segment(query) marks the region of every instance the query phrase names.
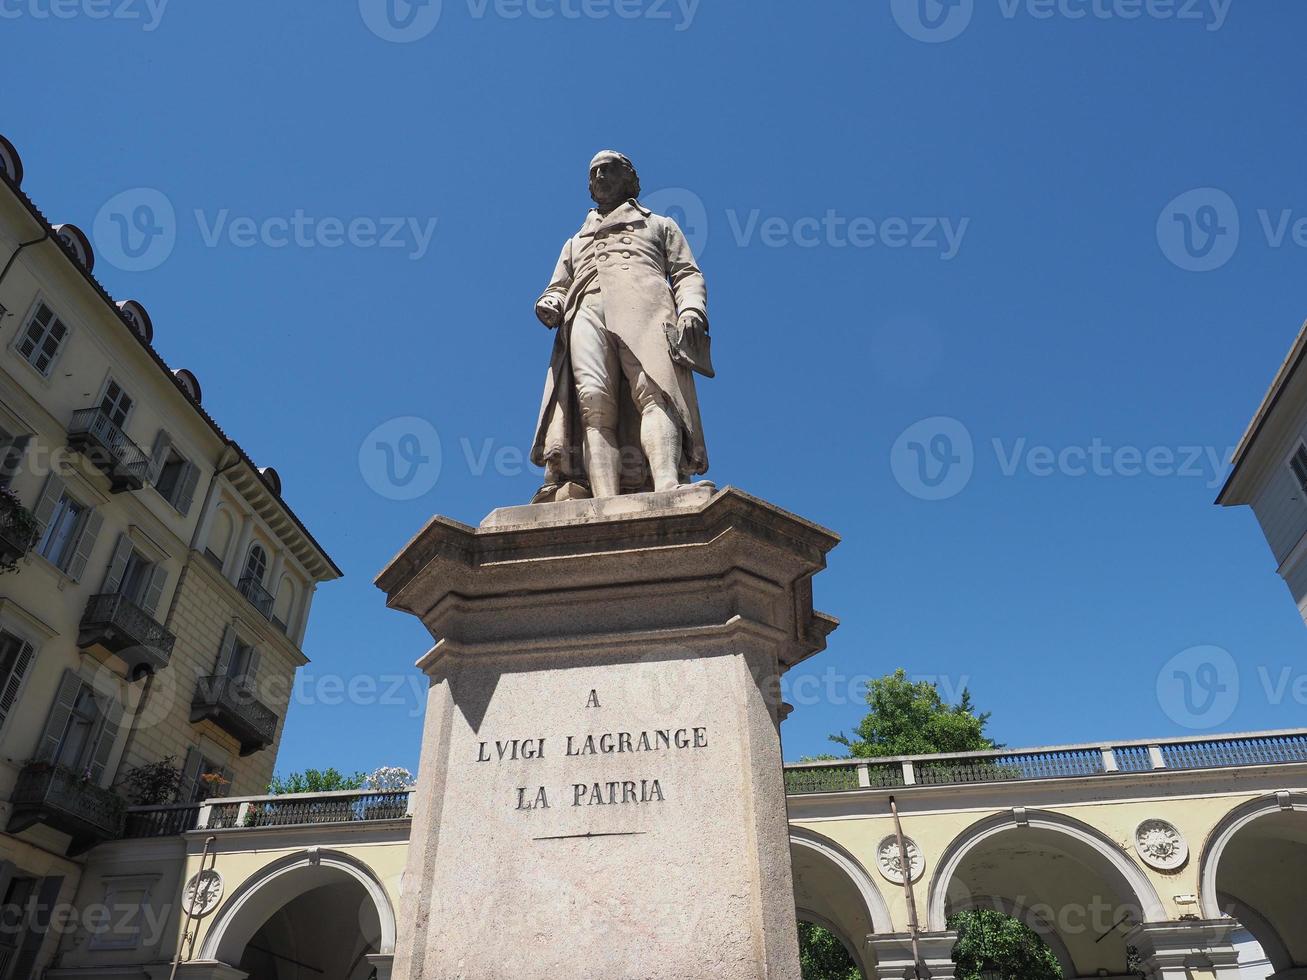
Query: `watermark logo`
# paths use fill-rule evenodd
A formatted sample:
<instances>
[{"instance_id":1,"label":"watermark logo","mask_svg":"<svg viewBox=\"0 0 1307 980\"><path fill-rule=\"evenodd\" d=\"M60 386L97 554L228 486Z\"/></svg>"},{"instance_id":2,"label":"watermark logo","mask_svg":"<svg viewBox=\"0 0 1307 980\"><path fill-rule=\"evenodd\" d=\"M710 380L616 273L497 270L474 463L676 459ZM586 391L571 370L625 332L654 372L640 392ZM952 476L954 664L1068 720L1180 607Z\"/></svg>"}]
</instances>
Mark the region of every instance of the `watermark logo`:
<instances>
[{"instance_id":1,"label":"watermark logo","mask_svg":"<svg viewBox=\"0 0 1307 980\"><path fill-rule=\"evenodd\" d=\"M701 257L708 241L708 218L706 206L701 198L691 190L679 187L672 187L659 190L641 197L641 203L651 210L674 220L685 236L692 252L697 257Z\"/></svg>"},{"instance_id":2,"label":"watermark logo","mask_svg":"<svg viewBox=\"0 0 1307 980\"><path fill-rule=\"evenodd\" d=\"M441 472L442 452L439 434L430 422L419 417L407 416L389 420L373 429L363 440L358 453L359 469L367 485L382 497L393 500L413 500L426 494L435 486Z\"/></svg>"},{"instance_id":3,"label":"watermark logo","mask_svg":"<svg viewBox=\"0 0 1307 980\"><path fill-rule=\"evenodd\" d=\"M1157 700L1167 717L1177 724L1195 730L1210 729L1223 723L1233 714L1239 698L1239 677L1237 665L1229 652L1217 646L1203 645L1189 648L1172 657L1159 672L1156 683Z\"/></svg>"},{"instance_id":4,"label":"watermark logo","mask_svg":"<svg viewBox=\"0 0 1307 980\"><path fill-rule=\"evenodd\" d=\"M1208 272L1221 268L1230 261L1238 247L1240 236L1240 220L1238 208L1229 194L1219 189L1207 187L1191 190L1176 197L1163 209L1156 226L1157 240L1164 255L1177 267L1192 272Z\"/></svg>"},{"instance_id":5,"label":"watermark logo","mask_svg":"<svg viewBox=\"0 0 1307 980\"><path fill-rule=\"evenodd\" d=\"M118 269L130 272L145 272L159 267L172 253L177 239L177 221L173 204L165 194L154 188L140 187L121 192L107 201L98 212L91 229L97 252Z\"/></svg>"},{"instance_id":6,"label":"watermark logo","mask_svg":"<svg viewBox=\"0 0 1307 980\"><path fill-rule=\"evenodd\" d=\"M363 21L372 33L383 40L395 43L410 43L418 41L432 33L439 21L442 10L442 0L359 0L359 8Z\"/></svg>"},{"instance_id":7,"label":"watermark logo","mask_svg":"<svg viewBox=\"0 0 1307 980\"><path fill-rule=\"evenodd\" d=\"M963 33L971 22L974 12L975 0L891 0L891 12L900 29L911 38L927 43L941 43L953 40Z\"/></svg>"},{"instance_id":8,"label":"watermark logo","mask_svg":"<svg viewBox=\"0 0 1307 980\"><path fill-rule=\"evenodd\" d=\"M903 431L893 445L890 455L891 468L896 480L905 491L918 499L934 501L947 499L957 495L968 485L974 470L975 454L970 432L959 420L949 417L937 416L919 421Z\"/></svg>"}]
</instances>

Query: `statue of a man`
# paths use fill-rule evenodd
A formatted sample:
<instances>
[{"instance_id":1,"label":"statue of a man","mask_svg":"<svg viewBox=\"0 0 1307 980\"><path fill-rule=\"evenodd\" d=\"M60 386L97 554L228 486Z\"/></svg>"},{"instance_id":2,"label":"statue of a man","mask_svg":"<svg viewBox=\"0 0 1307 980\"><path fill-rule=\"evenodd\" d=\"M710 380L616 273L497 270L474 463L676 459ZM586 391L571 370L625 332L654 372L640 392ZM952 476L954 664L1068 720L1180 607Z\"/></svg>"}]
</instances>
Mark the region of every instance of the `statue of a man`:
<instances>
[{"instance_id":1,"label":"statue of a man","mask_svg":"<svg viewBox=\"0 0 1307 980\"><path fill-rule=\"evenodd\" d=\"M595 156L589 166L589 192L595 204L578 232L565 243L550 283L535 305L536 315L546 327L558 328L530 459L545 469L545 483L532 502L677 488L708 467L692 371L712 375L708 350L705 282L680 227L669 218L652 213L638 202L640 183L634 167L626 156L606 149Z\"/></svg>"}]
</instances>

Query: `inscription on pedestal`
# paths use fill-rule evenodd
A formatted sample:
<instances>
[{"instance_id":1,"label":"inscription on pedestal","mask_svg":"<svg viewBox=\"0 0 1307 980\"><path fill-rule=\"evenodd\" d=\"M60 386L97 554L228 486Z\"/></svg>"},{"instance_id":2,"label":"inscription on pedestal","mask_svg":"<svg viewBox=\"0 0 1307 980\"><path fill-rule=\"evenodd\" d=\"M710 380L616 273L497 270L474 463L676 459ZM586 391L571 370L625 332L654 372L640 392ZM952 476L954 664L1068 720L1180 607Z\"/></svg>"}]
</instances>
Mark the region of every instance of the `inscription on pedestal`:
<instances>
[{"instance_id":1,"label":"inscription on pedestal","mask_svg":"<svg viewBox=\"0 0 1307 980\"><path fill-rule=\"evenodd\" d=\"M560 755L565 759L593 756L636 755L693 751L709 747L707 726L686 727L547 735L478 741L475 761L479 763L526 762L542 761ZM514 798L507 802L514 810L527 811L562 806L578 807L651 804L666 801L665 776L641 772L639 777L597 782L585 781L550 785L518 786ZM585 708L601 707L598 689L590 689ZM541 840L563 839L566 835L535 838Z\"/></svg>"}]
</instances>

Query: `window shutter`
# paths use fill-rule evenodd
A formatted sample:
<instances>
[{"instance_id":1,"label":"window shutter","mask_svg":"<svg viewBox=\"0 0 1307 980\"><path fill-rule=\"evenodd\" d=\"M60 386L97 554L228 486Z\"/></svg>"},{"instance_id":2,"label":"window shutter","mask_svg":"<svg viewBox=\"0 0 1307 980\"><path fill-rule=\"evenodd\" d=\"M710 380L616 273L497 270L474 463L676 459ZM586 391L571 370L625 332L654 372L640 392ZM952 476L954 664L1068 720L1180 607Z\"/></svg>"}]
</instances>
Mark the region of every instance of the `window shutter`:
<instances>
[{"instance_id":1,"label":"window shutter","mask_svg":"<svg viewBox=\"0 0 1307 980\"><path fill-rule=\"evenodd\" d=\"M221 677L227 675L230 669L236 642L236 634L233 627L229 626L225 629L215 669L215 674Z\"/></svg>"},{"instance_id":2,"label":"window shutter","mask_svg":"<svg viewBox=\"0 0 1307 980\"><path fill-rule=\"evenodd\" d=\"M28 433L13 437L7 437L0 445L0 485L8 486L21 469L22 461L31 438Z\"/></svg>"},{"instance_id":3,"label":"window shutter","mask_svg":"<svg viewBox=\"0 0 1307 980\"><path fill-rule=\"evenodd\" d=\"M187 462L180 481L176 499L174 503L176 508L183 516L187 515L192 504L200 473L198 466L191 462Z\"/></svg>"},{"instance_id":4,"label":"window shutter","mask_svg":"<svg viewBox=\"0 0 1307 980\"><path fill-rule=\"evenodd\" d=\"M102 594L114 594L119 591L126 566L133 549L131 539L127 533L123 533L119 537L110 561L101 590Z\"/></svg>"},{"instance_id":5,"label":"window shutter","mask_svg":"<svg viewBox=\"0 0 1307 980\"><path fill-rule=\"evenodd\" d=\"M256 648L251 648L249 652L248 661L244 676L247 686L253 688L258 671L261 659L261 652Z\"/></svg>"},{"instance_id":6,"label":"window shutter","mask_svg":"<svg viewBox=\"0 0 1307 980\"><path fill-rule=\"evenodd\" d=\"M1290 465L1294 474L1300 490L1307 492L1307 449L1300 444L1290 461Z\"/></svg>"},{"instance_id":7,"label":"window shutter","mask_svg":"<svg viewBox=\"0 0 1307 980\"><path fill-rule=\"evenodd\" d=\"M15 658L13 668L0 693L0 730L3 730L4 722L16 702L25 677L34 657L35 650L32 644L22 641L14 641L20 642L22 646Z\"/></svg>"},{"instance_id":8,"label":"window shutter","mask_svg":"<svg viewBox=\"0 0 1307 980\"><path fill-rule=\"evenodd\" d=\"M49 523L56 507L64 491L64 482L58 475L51 473L46 482L33 510L34 517L41 530L37 534L42 533Z\"/></svg>"},{"instance_id":9,"label":"window shutter","mask_svg":"<svg viewBox=\"0 0 1307 980\"><path fill-rule=\"evenodd\" d=\"M199 777L203 761L202 754L194 747L190 747L187 752L182 772L182 779L179 794L178 802L189 803L196 800L198 793Z\"/></svg>"},{"instance_id":10,"label":"window shutter","mask_svg":"<svg viewBox=\"0 0 1307 980\"><path fill-rule=\"evenodd\" d=\"M104 518L97 509L90 509L87 514L77 541L77 545L74 554L66 571L70 578L79 582L84 572L91 553L95 545L98 534Z\"/></svg>"},{"instance_id":11,"label":"window shutter","mask_svg":"<svg viewBox=\"0 0 1307 980\"><path fill-rule=\"evenodd\" d=\"M97 696L97 707L101 713L101 721L90 768L90 781L95 785L101 785L119 730L123 713L123 707L116 697L109 695Z\"/></svg>"},{"instance_id":12,"label":"window shutter","mask_svg":"<svg viewBox=\"0 0 1307 980\"><path fill-rule=\"evenodd\" d=\"M35 755L35 761L53 764L57 758L60 747L67 729L78 694L83 684L81 677L72 670L65 670Z\"/></svg>"},{"instance_id":13,"label":"window shutter","mask_svg":"<svg viewBox=\"0 0 1307 980\"><path fill-rule=\"evenodd\" d=\"M156 483L168 456L172 441L167 432L161 429L156 436L151 453L148 479L151 484Z\"/></svg>"},{"instance_id":14,"label":"window shutter","mask_svg":"<svg viewBox=\"0 0 1307 980\"><path fill-rule=\"evenodd\" d=\"M150 577L141 605L142 609L152 618L158 618L156 613L168 575L166 568L157 564L152 568Z\"/></svg>"}]
</instances>

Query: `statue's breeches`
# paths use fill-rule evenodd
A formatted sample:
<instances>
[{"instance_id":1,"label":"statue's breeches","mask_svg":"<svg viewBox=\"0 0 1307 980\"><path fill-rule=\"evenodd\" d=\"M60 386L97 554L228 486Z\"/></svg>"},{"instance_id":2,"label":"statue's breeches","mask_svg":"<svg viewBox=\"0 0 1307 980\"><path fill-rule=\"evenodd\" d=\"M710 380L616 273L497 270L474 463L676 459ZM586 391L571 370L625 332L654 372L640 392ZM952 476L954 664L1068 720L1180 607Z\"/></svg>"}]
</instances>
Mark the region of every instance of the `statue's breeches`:
<instances>
[{"instance_id":1,"label":"statue's breeches","mask_svg":"<svg viewBox=\"0 0 1307 980\"><path fill-rule=\"evenodd\" d=\"M651 379L632 350L604 326L602 294L594 292L583 299L571 327L572 368L582 423L586 428L616 430L619 420L621 382L624 376L637 410L642 415L653 407L666 408L668 399Z\"/></svg>"}]
</instances>

